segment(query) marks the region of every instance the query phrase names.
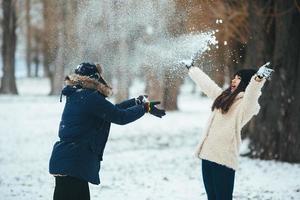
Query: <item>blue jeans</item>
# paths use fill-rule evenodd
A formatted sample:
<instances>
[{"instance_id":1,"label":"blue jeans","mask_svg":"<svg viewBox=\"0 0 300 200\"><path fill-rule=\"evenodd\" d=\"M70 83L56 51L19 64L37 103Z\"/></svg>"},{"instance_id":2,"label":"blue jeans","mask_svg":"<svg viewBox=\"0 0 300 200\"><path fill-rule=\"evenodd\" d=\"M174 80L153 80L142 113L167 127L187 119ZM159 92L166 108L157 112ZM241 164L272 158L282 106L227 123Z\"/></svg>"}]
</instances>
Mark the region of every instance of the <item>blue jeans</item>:
<instances>
[{"instance_id":1,"label":"blue jeans","mask_svg":"<svg viewBox=\"0 0 300 200\"><path fill-rule=\"evenodd\" d=\"M235 171L232 169L222 165L206 160L202 160L202 172L203 180L208 199L209 200L232 200L232 197L234 186Z\"/></svg>"}]
</instances>

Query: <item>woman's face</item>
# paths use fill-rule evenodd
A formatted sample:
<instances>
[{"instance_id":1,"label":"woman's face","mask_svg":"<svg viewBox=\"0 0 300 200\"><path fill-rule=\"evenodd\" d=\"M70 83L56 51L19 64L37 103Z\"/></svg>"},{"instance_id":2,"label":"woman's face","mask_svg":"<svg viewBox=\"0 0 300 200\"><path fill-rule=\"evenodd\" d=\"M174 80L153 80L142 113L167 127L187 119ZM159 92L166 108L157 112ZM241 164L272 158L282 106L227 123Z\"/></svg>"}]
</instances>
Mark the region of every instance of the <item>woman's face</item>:
<instances>
[{"instance_id":1,"label":"woman's face","mask_svg":"<svg viewBox=\"0 0 300 200\"><path fill-rule=\"evenodd\" d=\"M237 88L240 83L241 79L241 77L237 75L236 74L233 80L232 78L231 85L231 92L234 92Z\"/></svg>"}]
</instances>

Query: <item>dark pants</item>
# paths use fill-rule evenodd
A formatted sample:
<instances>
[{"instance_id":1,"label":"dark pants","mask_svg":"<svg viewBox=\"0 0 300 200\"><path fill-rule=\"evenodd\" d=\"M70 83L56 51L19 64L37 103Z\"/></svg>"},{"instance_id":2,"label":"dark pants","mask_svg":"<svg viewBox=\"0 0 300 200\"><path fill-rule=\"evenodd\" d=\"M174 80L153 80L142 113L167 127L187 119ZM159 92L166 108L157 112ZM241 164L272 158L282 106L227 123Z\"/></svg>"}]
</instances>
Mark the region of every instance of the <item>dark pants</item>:
<instances>
[{"instance_id":1,"label":"dark pants","mask_svg":"<svg viewBox=\"0 0 300 200\"><path fill-rule=\"evenodd\" d=\"M208 200L232 200L232 196L233 192L234 184L235 171L232 169L207 160L202 160L202 173L205 189L207 194Z\"/></svg>"},{"instance_id":2,"label":"dark pants","mask_svg":"<svg viewBox=\"0 0 300 200\"><path fill-rule=\"evenodd\" d=\"M53 200L90 200L90 196L88 182L72 177L68 176L67 176L56 176L55 179L55 187Z\"/></svg>"}]
</instances>

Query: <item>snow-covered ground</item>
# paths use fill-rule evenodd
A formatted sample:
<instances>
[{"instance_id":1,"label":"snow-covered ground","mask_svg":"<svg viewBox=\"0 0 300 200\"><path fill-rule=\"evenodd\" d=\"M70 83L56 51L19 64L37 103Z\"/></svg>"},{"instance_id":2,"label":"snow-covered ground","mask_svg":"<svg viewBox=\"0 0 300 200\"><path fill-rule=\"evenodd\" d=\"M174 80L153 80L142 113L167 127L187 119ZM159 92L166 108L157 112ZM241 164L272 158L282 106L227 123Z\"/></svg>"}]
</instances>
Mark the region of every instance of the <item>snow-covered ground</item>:
<instances>
[{"instance_id":1,"label":"snow-covered ground","mask_svg":"<svg viewBox=\"0 0 300 200\"><path fill-rule=\"evenodd\" d=\"M206 199L201 173L200 161L193 156L194 150L209 114L211 101L196 94L192 95L189 92L191 86L187 84L183 86L179 101L180 112L168 112L166 117L160 119L147 115L134 123L124 126L113 125L110 134L102 165L101 176L102 185L98 186L90 185L92 200L113 200L202 200ZM26 80L22 79L17 82L21 96L0 96L0 200L48 200L52 198L54 179L48 173L48 161L52 148L53 143L57 140L57 129L64 103L59 103L59 97L50 97L45 95L49 90L48 81L41 79ZM272 200L300 199L300 164L291 164L279 162L255 160L247 158L241 158L240 167L236 174L234 199L243 200L249 199ZM142 87L133 89L132 95L142 93Z\"/></svg>"}]
</instances>

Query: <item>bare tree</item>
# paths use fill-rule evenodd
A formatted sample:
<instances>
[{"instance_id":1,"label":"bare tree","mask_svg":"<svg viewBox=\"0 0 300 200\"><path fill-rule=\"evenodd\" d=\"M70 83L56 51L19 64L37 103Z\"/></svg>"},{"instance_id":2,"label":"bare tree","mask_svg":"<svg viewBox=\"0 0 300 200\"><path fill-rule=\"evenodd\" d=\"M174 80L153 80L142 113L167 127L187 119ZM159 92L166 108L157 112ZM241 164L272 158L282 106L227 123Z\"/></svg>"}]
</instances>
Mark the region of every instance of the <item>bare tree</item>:
<instances>
[{"instance_id":1,"label":"bare tree","mask_svg":"<svg viewBox=\"0 0 300 200\"><path fill-rule=\"evenodd\" d=\"M15 60L16 42L17 38L16 33L16 1L14 0L3 0L2 2L3 16L2 27L3 31L2 54L3 72L3 76L1 80L1 84L0 93L11 94L18 94L17 90L15 76Z\"/></svg>"},{"instance_id":2,"label":"bare tree","mask_svg":"<svg viewBox=\"0 0 300 200\"><path fill-rule=\"evenodd\" d=\"M35 27L32 27L32 45L31 49L32 49L31 53L32 61L34 65L34 77L38 77L42 59L43 47L43 30L39 28Z\"/></svg>"},{"instance_id":3,"label":"bare tree","mask_svg":"<svg viewBox=\"0 0 300 200\"><path fill-rule=\"evenodd\" d=\"M201 0L203 1L196 1L198 6L193 6L192 15L197 18L192 20L198 26L195 26L203 30L203 27L207 29L211 29L216 31L216 36L219 42L218 44L218 48L213 51L215 52L210 52L208 59L214 60L215 67L213 67L214 71L212 75L217 82L221 85L223 85L225 80L224 78L224 74L229 75L233 75L235 71L243 67L244 53L246 44L249 38L248 11L248 1L244 0L240 0L224 1L223 0L211 1Z\"/></svg>"},{"instance_id":4,"label":"bare tree","mask_svg":"<svg viewBox=\"0 0 300 200\"><path fill-rule=\"evenodd\" d=\"M44 35L45 35L43 43L44 71L45 73L50 79L51 88L50 95L56 95L60 93L63 85L63 80L65 73L65 69L67 65L71 62L72 56L73 51L76 50L76 41L74 38L74 19L76 14L76 10L77 2L71 0L58 2L59 1L50 1L44 0L43 3L44 29Z\"/></svg>"},{"instance_id":5,"label":"bare tree","mask_svg":"<svg viewBox=\"0 0 300 200\"><path fill-rule=\"evenodd\" d=\"M127 65L129 56L128 57L129 49L128 44L126 40L126 36L124 33L124 37L120 39L119 43L119 47L118 49L120 57L120 61L116 69L117 84L117 88L118 92L116 95L116 100L117 102L121 102L123 100L128 98L129 96L129 91L130 83L129 79L130 75L130 71L126 65Z\"/></svg>"},{"instance_id":6,"label":"bare tree","mask_svg":"<svg viewBox=\"0 0 300 200\"><path fill-rule=\"evenodd\" d=\"M165 72L164 70L163 93L163 100L162 104L165 109L168 110L178 110L178 104L177 102L181 84L183 83L183 77L180 75L183 74L183 69L181 70L176 73L170 68L166 68Z\"/></svg>"},{"instance_id":7,"label":"bare tree","mask_svg":"<svg viewBox=\"0 0 300 200\"><path fill-rule=\"evenodd\" d=\"M57 25L58 19L57 21L58 16L57 9L57 3L58 2L54 1L43 0L43 15L44 23L43 36L44 34L43 41L43 58L44 74L45 76L50 78L50 80L52 79L51 66L53 62L55 59L57 52L58 40L57 42L58 34Z\"/></svg>"},{"instance_id":8,"label":"bare tree","mask_svg":"<svg viewBox=\"0 0 300 200\"><path fill-rule=\"evenodd\" d=\"M31 18L30 14L31 6L31 2L30 0L26 0L25 3L25 8L26 12L25 16L26 20L26 61L27 73L27 77L31 77L32 76L31 63L32 60L31 55L32 48L31 45L32 36L31 25Z\"/></svg>"},{"instance_id":9,"label":"bare tree","mask_svg":"<svg viewBox=\"0 0 300 200\"><path fill-rule=\"evenodd\" d=\"M145 93L148 94L150 99L161 99L163 96L163 81L161 81L163 77L156 72L151 66L144 65L143 68L144 73L145 77L146 86L145 89Z\"/></svg>"},{"instance_id":10,"label":"bare tree","mask_svg":"<svg viewBox=\"0 0 300 200\"><path fill-rule=\"evenodd\" d=\"M51 80L50 78L51 84L51 88L50 95L56 95L60 93L62 88L63 82L65 64L66 64L66 36L66 15L66 10L65 5L62 1L61 3L63 4L58 7L59 11L58 10L60 22L59 21L57 25L58 27L58 33L59 31L58 38L58 51L53 64L53 68L51 72Z\"/></svg>"}]
</instances>

